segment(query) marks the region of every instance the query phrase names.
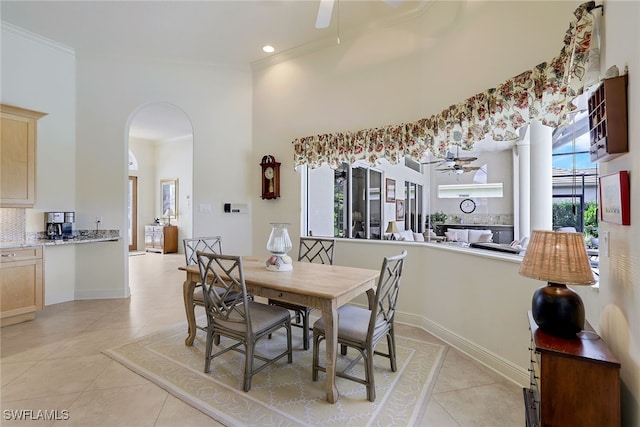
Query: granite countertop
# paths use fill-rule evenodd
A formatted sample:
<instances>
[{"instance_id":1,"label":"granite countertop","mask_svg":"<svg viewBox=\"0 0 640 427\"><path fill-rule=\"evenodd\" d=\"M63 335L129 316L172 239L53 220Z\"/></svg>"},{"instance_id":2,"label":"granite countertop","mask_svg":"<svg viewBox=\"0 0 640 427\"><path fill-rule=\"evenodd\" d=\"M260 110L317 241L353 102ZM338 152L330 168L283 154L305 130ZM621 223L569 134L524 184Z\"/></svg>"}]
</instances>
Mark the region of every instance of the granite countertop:
<instances>
[{"instance_id":1,"label":"granite countertop","mask_svg":"<svg viewBox=\"0 0 640 427\"><path fill-rule=\"evenodd\" d=\"M74 244L114 241L122 239L118 230L76 230L72 239L61 239L53 240L47 238L44 232L29 233L23 241L0 241L0 249L6 249L21 248L39 246L50 246Z\"/></svg>"}]
</instances>

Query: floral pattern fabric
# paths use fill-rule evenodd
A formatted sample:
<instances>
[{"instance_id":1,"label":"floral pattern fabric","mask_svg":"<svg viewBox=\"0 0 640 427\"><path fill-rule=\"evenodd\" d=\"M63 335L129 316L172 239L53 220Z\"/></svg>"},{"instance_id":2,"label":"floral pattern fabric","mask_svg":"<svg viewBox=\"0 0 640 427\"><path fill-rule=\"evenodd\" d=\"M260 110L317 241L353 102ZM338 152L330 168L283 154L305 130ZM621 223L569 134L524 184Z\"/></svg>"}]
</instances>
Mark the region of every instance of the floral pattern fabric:
<instances>
[{"instance_id":1,"label":"floral pattern fabric","mask_svg":"<svg viewBox=\"0 0 640 427\"><path fill-rule=\"evenodd\" d=\"M518 129L537 119L545 125L553 127L566 123L568 114L575 108L572 104L573 99L583 93L585 76L587 71L592 30L594 21L591 11L595 6L595 2L591 1L578 6L563 41L563 46L558 56L518 75L493 88L484 91L447 108L440 113L414 122L377 128L304 137L293 140L294 154L294 167L305 164L312 168L318 167L325 163L336 169L343 162L351 163L362 159L373 165L380 159L386 159L392 164L396 164L407 155L418 162L428 150L437 157L444 157L452 144L468 150L478 141L489 135L496 141L513 141L519 139Z\"/></svg>"}]
</instances>

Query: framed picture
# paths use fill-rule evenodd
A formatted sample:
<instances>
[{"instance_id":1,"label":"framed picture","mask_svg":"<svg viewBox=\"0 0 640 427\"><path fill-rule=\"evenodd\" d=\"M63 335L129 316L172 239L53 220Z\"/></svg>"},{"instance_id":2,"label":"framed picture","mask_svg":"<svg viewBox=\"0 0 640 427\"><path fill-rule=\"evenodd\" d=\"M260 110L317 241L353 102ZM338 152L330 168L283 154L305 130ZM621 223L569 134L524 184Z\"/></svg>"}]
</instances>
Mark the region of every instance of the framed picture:
<instances>
[{"instance_id":1,"label":"framed picture","mask_svg":"<svg viewBox=\"0 0 640 427\"><path fill-rule=\"evenodd\" d=\"M629 184L629 175L627 171L620 171L615 173L603 176L599 178L600 201L600 220L604 222L623 225L630 225L630 207Z\"/></svg>"},{"instance_id":2,"label":"framed picture","mask_svg":"<svg viewBox=\"0 0 640 427\"><path fill-rule=\"evenodd\" d=\"M161 179L161 214L163 218L172 219L177 219L178 215L177 201L178 199L178 178L174 179Z\"/></svg>"},{"instance_id":3,"label":"framed picture","mask_svg":"<svg viewBox=\"0 0 640 427\"><path fill-rule=\"evenodd\" d=\"M396 221L404 221L405 219L405 201L403 200L397 200L395 201L396 205Z\"/></svg>"},{"instance_id":4,"label":"framed picture","mask_svg":"<svg viewBox=\"0 0 640 427\"><path fill-rule=\"evenodd\" d=\"M387 178L386 179L386 201L389 202L394 202L396 199L396 187L395 180Z\"/></svg>"}]
</instances>

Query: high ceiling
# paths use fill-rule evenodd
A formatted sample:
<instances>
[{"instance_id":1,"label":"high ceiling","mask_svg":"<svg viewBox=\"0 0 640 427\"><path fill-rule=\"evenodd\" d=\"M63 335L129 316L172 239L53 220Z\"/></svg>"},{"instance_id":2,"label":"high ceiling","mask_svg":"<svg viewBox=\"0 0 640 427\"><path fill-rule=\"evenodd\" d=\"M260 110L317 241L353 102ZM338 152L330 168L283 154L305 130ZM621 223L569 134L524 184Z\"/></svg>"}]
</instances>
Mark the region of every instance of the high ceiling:
<instances>
[{"instance_id":1,"label":"high ceiling","mask_svg":"<svg viewBox=\"0 0 640 427\"><path fill-rule=\"evenodd\" d=\"M390 21L419 12L427 5L427 0L336 0L330 27L321 30L314 28L320 0L206 1L13 1L1 0L1 20L76 49L77 55L104 55L181 61L234 63L247 64L269 56L262 51L262 45L269 44L276 48L276 53L296 48L328 38L336 39L338 15L340 31L361 31L384 25Z\"/></svg>"},{"instance_id":2,"label":"high ceiling","mask_svg":"<svg viewBox=\"0 0 640 427\"><path fill-rule=\"evenodd\" d=\"M206 1L23 1L1 0L0 15L2 22L36 34L73 49L78 57L93 56L143 59L185 62L209 62L245 65L268 59L270 55L309 50L336 42L338 34L362 33L423 12L430 0L335 0L330 27L321 30L314 28L320 0ZM130 135L139 138L168 140L183 137L190 132L190 125L183 114L173 106L160 104L139 112L132 123ZM261 49L266 43L275 46L275 54L266 54Z\"/></svg>"}]
</instances>

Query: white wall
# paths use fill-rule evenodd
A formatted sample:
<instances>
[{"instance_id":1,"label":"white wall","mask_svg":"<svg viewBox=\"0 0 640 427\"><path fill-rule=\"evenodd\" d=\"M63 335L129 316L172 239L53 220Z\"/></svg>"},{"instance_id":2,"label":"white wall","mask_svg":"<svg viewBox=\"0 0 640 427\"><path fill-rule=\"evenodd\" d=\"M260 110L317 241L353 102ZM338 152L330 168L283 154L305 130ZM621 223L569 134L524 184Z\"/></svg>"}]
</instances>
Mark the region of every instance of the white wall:
<instances>
[{"instance_id":1,"label":"white wall","mask_svg":"<svg viewBox=\"0 0 640 427\"><path fill-rule=\"evenodd\" d=\"M65 47L26 33L2 23L1 49L2 77L0 94L2 103L47 113L38 123L36 187L36 202L33 209L26 209L26 232L44 231L44 211L74 211L76 207L76 184L75 161L76 157L75 112L76 105L75 88L75 57L72 51ZM45 258L44 279L46 288L45 305L73 299L75 280L75 248L47 247L44 254Z\"/></svg>"},{"instance_id":2,"label":"white wall","mask_svg":"<svg viewBox=\"0 0 640 427\"><path fill-rule=\"evenodd\" d=\"M612 161L600 164L600 175L623 170L630 170L631 206L631 225L627 226L599 223L600 242L604 233L610 233L609 256L600 256L600 288L597 297L587 290L579 289L580 294L593 303L587 306L591 321L609 345L621 363L623 414L624 425L640 426L640 238L640 191L640 151L640 128L637 124L637 119L640 115L640 85L637 80L640 67L640 32L638 25L640 18L640 2L606 1L603 19L601 74L615 64L622 72L627 66L629 70L628 103L628 123L629 153Z\"/></svg>"},{"instance_id":3,"label":"white wall","mask_svg":"<svg viewBox=\"0 0 640 427\"><path fill-rule=\"evenodd\" d=\"M163 142L156 144L156 186L154 208L154 217L162 218L160 184L161 180L178 178L177 194L178 218L170 222L178 227L178 250L181 254L184 250L181 239L193 237L192 226L193 206L191 202L192 197L193 151L193 145L191 137L175 141Z\"/></svg>"},{"instance_id":4,"label":"white wall","mask_svg":"<svg viewBox=\"0 0 640 427\"><path fill-rule=\"evenodd\" d=\"M440 166L436 165L432 168L431 205L431 213L442 211L446 214L457 216L463 219L465 223L472 223L474 216L502 215L512 218L514 212L513 175L512 149L497 152L488 152L472 154L479 158L471 164L477 166L487 165L487 183L503 183L503 198L473 198L476 203L476 210L471 214L465 214L459 208L462 198L444 199L437 197L437 189L438 185L463 184L473 184L474 171L456 175L450 172L434 171ZM460 154L462 158L468 154Z\"/></svg>"}]
</instances>

